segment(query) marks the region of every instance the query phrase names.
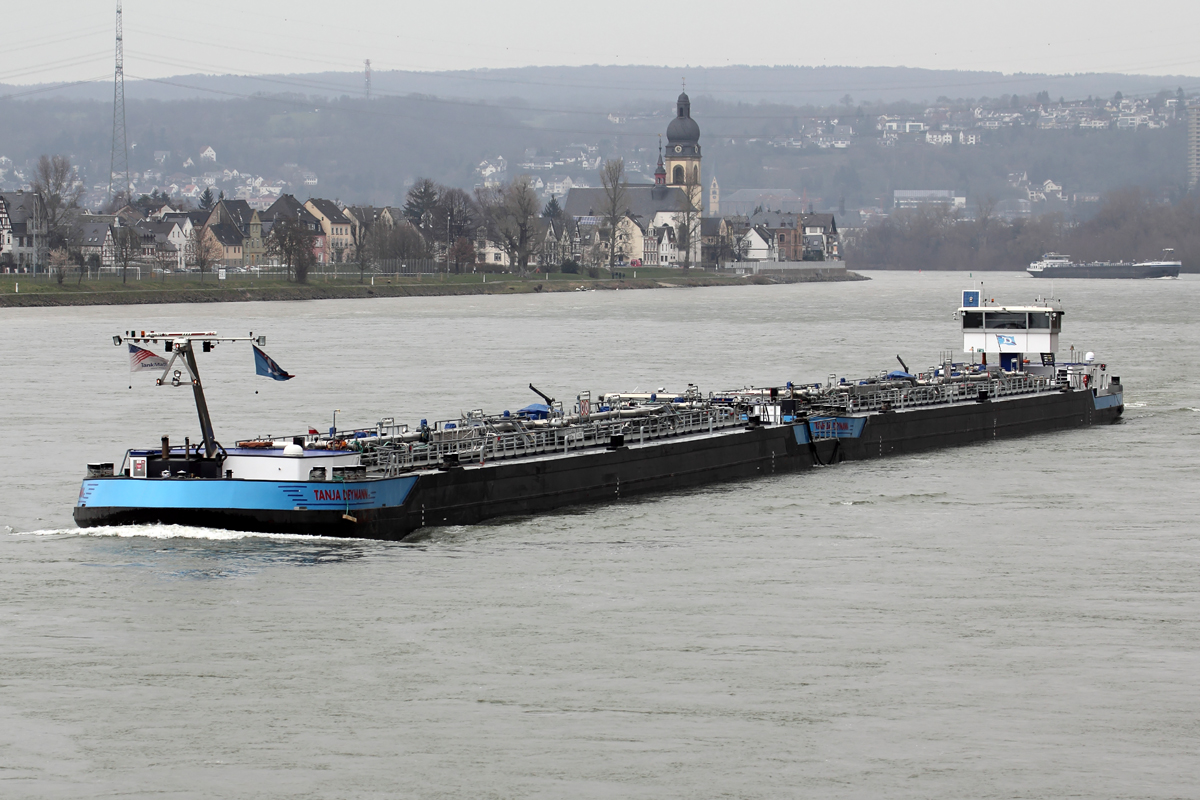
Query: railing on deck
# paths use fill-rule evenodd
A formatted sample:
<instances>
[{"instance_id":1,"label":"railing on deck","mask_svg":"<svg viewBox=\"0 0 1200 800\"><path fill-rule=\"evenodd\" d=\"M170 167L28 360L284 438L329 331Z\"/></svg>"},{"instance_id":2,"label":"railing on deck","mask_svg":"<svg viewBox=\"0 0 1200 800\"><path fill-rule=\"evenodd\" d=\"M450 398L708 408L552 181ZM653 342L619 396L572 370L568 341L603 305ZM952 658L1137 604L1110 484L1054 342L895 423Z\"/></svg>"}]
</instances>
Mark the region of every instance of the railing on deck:
<instances>
[{"instance_id":1,"label":"railing on deck","mask_svg":"<svg viewBox=\"0 0 1200 800\"><path fill-rule=\"evenodd\" d=\"M585 448L605 446L611 443L614 436L623 436L625 445L635 445L668 437L712 431L743 424L741 417L733 408L715 406L710 408L678 410L667 407L659 413L631 418L607 419L561 426L532 426L520 420L513 420L517 430L500 431L488 420L474 421L468 418L455 423L461 426L432 432L430 441L385 441L363 455L363 463L388 475L447 464L482 464L496 460L569 452Z\"/></svg>"},{"instance_id":2,"label":"railing on deck","mask_svg":"<svg viewBox=\"0 0 1200 800\"><path fill-rule=\"evenodd\" d=\"M886 408L894 410L924 406L976 401L983 392L990 398L1044 392L1057 391L1062 387L1059 382L1049 377L1025 375L1013 375L975 380L956 381L939 384L893 387L863 394L856 393L850 386L844 391L833 391L820 402L823 407L840 409L850 413L882 410Z\"/></svg>"}]
</instances>

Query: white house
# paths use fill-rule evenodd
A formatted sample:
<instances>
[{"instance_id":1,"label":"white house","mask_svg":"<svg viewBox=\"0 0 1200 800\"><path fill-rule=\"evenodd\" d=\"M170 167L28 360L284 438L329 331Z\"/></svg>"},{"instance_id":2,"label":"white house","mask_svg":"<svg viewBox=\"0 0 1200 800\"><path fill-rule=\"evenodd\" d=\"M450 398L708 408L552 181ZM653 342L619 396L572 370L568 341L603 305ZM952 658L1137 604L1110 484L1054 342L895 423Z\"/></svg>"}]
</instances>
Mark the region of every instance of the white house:
<instances>
[{"instance_id":1,"label":"white house","mask_svg":"<svg viewBox=\"0 0 1200 800\"><path fill-rule=\"evenodd\" d=\"M761 261L771 261L776 260L776 252L774 242L774 238L770 232L763 228L756 226L749 229L741 238L741 250L744 255L744 260Z\"/></svg>"},{"instance_id":2,"label":"white house","mask_svg":"<svg viewBox=\"0 0 1200 800\"><path fill-rule=\"evenodd\" d=\"M216 162L216 154L214 149L210 146L203 149L200 153L200 157L202 161L206 160L212 162Z\"/></svg>"},{"instance_id":3,"label":"white house","mask_svg":"<svg viewBox=\"0 0 1200 800\"><path fill-rule=\"evenodd\" d=\"M489 239L476 241L476 259L478 264L485 264L495 267L502 267L507 268L510 264L507 250L503 249L495 242Z\"/></svg>"}]
</instances>

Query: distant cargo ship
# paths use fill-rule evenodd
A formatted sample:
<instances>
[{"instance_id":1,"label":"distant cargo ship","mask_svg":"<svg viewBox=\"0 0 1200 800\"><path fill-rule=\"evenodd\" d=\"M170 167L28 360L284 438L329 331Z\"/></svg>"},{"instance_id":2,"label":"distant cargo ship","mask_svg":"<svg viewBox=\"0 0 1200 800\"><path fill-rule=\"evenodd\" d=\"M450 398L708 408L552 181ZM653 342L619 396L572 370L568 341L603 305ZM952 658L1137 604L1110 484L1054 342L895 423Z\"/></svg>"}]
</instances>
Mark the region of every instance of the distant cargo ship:
<instances>
[{"instance_id":1,"label":"distant cargo ship","mask_svg":"<svg viewBox=\"0 0 1200 800\"><path fill-rule=\"evenodd\" d=\"M1132 263L1128 262L1101 262L1079 263L1072 262L1069 256L1055 253L1046 253L1040 260L1032 262L1027 270L1032 276L1042 278L1134 279L1165 278L1178 278L1182 262L1173 259L1173 249L1165 249L1163 260Z\"/></svg>"}]
</instances>

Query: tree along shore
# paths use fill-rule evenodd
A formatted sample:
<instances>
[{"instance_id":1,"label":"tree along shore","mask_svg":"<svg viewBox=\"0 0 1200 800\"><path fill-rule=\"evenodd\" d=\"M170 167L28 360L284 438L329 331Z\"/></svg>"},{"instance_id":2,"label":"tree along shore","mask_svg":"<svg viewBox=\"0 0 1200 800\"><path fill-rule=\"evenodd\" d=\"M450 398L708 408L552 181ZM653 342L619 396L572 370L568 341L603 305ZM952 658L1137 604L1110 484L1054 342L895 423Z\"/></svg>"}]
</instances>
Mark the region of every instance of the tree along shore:
<instances>
[{"instance_id":1,"label":"tree along shore","mask_svg":"<svg viewBox=\"0 0 1200 800\"><path fill-rule=\"evenodd\" d=\"M1164 248L1173 248L1173 259L1182 261L1182 272L1200 271L1200 196L1187 196L1171 205L1134 188L1108 194L1094 218L1080 222L1059 214L1009 220L996 217L990 204L981 204L974 219L964 219L960 212L940 206L900 210L883 221L842 236L846 261L857 269L956 270L1022 270L1046 253L1064 253L1079 261L1137 261L1162 259Z\"/></svg>"},{"instance_id":2,"label":"tree along shore","mask_svg":"<svg viewBox=\"0 0 1200 800\"><path fill-rule=\"evenodd\" d=\"M280 281L259 285L190 284L153 288L131 285L126 288L86 283L77 287L66 284L60 286L44 280L34 281L27 275L0 275L0 307L27 307L264 301L286 301L389 297L409 297L648 289L781 284L807 282L829 282L869 280L863 276L848 271L839 275L767 276L763 275L742 277L697 273L642 279L565 280L561 274L550 280L547 276L518 279L489 275L487 282L404 281L389 285L377 279L375 285L343 282L298 284Z\"/></svg>"}]
</instances>

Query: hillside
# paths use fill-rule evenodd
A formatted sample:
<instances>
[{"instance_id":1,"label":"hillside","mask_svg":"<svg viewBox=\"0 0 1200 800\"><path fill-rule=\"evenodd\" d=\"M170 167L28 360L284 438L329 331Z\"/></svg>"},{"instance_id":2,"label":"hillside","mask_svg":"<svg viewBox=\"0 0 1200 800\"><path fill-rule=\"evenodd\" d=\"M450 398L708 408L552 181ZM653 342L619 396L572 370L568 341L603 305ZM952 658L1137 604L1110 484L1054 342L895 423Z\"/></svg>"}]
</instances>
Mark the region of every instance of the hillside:
<instances>
[{"instance_id":1,"label":"hillside","mask_svg":"<svg viewBox=\"0 0 1200 800\"><path fill-rule=\"evenodd\" d=\"M1023 172L1033 184L1052 179L1071 196L1093 196L1121 186L1138 186L1165 197L1179 195L1184 185L1184 129L1178 120L1162 115L1162 126L1127 130L1039 129L1038 119L1053 98L1147 96L1146 111L1165 115L1164 103L1190 79L1119 75L1036 76L882 68L733 67L679 71L653 67L578 67L438 73L375 73L371 100L362 97L361 75L349 73L248 77L187 76L163 81L128 82L127 122L138 189L197 181L207 172L230 195L251 182L297 193L379 205L397 203L417 176L470 189L490 174L499 180L533 168L546 193L596 180L595 159L623 156L636 180L652 172L658 138L671 117L679 78L685 71L705 154L705 180L717 175L725 197L740 189L783 189L821 209L888 208L893 189L949 189L966 196L971 206L984 199L1001 201L1023 195L1008 176ZM15 97L0 98L0 154L13 162L0 184L16 189L40 153L69 154L89 187L107 188L111 130L111 88L91 83L56 91L20 86ZM971 114L971 108L1020 109L1025 119L984 133L978 147L930 147L919 133L884 142L878 127L882 116L928 121L932 128ZM839 125L852 130L845 146L829 147L828 135ZM217 161L201 164L198 153L211 146Z\"/></svg>"}]
</instances>

